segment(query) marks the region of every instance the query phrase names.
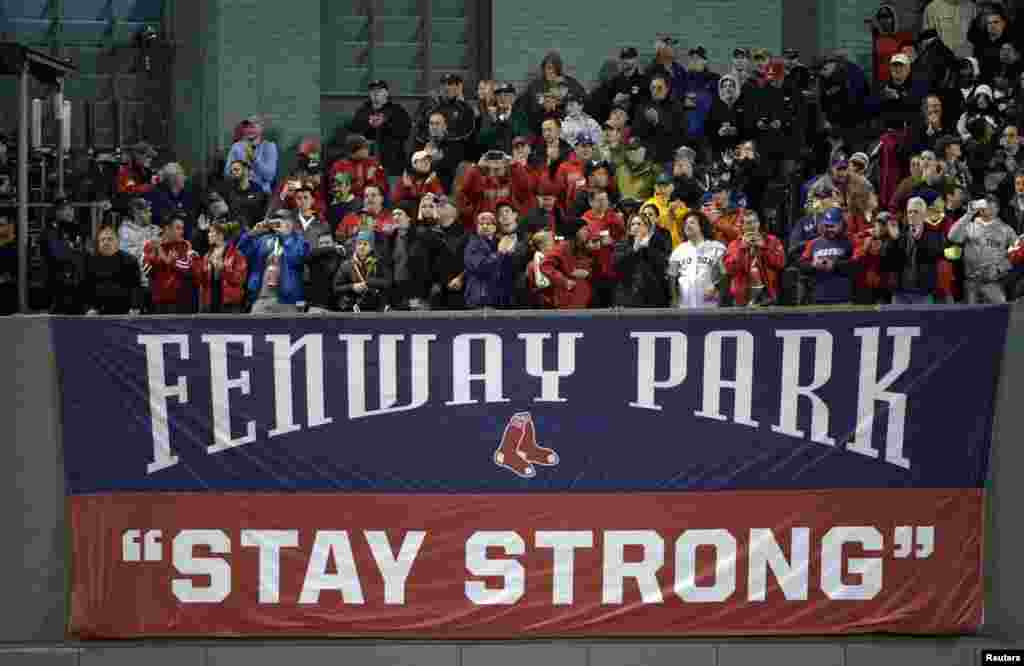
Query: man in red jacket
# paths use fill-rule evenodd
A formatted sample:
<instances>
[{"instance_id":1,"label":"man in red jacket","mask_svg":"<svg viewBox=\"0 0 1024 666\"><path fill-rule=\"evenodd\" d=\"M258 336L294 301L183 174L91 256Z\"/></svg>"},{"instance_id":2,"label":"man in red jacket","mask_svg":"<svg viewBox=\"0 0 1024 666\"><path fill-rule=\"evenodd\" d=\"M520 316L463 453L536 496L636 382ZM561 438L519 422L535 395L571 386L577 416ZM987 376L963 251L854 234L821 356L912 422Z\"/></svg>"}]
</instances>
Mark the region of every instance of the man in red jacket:
<instances>
[{"instance_id":1,"label":"man in red jacket","mask_svg":"<svg viewBox=\"0 0 1024 666\"><path fill-rule=\"evenodd\" d=\"M481 158L478 164L470 167L466 170L461 191L458 198L458 207L461 211L463 223L469 229L475 222L480 212L495 212L497 203L502 200L510 200L521 214L528 212L531 204L530 179L525 167L512 161L511 157L499 151L487 151Z\"/></svg>"},{"instance_id":2,"label":"man in red jacket","mask_svg":"<svg viewBox=\"0 0 1024 666\"><path fill-rule=\"evenodd\" d=\"M193 263L197 256L188 241L184 240L184 221L179 218L173 218L163 227L163 233L160 239L147 241L143 250L143 271L148 273L152 294L153 310L155 314L187 314L192 312L193 301L192 294L192 277Z\"/></svg>"},{"instance_id":3,"label":"man in red jacket","mask_svg":"<svg viewBox=\"0 0 1024 666\"><path fill-rule=\"evenodd\" d=\"M379 186L382 193L387 193L387 174L378 159L369 157L369 144L366 138L361 136L350 136L346 141L346 150L348 157L337 161L332 165L329 176L329 182L333 182L336 173L347 173L351 175L351 192L362 199L365 186L372 184Z\"/></svg>"},{"instance_id":4,"label":"man in red jacket","mask_svg":"<svg viewBox=\"0 0 1024 666\"><path fill-rule=\"evenodd\" d=\"M730 291L737 306L756 306L776 303L778 297L781 272L785 265L785 252L781 241L773 235L762 231L758 214L751 210L745 210L741 236L729 244L724 261L727 272L730 276Z\"/></svg>"}]
</instances>

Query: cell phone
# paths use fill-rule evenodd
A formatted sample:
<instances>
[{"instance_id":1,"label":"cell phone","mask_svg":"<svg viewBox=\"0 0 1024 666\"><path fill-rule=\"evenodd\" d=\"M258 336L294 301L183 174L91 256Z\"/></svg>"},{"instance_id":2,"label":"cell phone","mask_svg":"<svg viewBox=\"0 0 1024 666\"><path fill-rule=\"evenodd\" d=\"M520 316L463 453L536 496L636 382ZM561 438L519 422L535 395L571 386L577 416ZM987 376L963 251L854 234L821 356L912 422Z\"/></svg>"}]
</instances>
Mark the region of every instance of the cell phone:
<instances>
[{"instance_id":1,"label":"cell phone","mask_svg":"<svg viewBox=\"0 0 1024 666\"><path fill-rule=\"evenodd\" d=\"M493 150L489 150L483 156L485 160L490 161L499 161L505 159L505 154L501 151Z\"/></svg>"}]
</instances>

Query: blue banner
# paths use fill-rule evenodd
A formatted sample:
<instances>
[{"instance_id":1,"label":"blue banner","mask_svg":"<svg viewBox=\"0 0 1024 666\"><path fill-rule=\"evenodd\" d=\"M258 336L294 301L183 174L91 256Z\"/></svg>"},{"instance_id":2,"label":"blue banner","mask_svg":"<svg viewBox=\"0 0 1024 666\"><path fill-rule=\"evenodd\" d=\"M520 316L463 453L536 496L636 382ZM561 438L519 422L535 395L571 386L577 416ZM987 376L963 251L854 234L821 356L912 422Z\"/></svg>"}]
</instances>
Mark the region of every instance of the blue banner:
<instances>
[{"instance_id":1,"label":"blue banner","mask_svg":"<svg viewBox=\"0 0 1024 666\"><path fill-rule=\"evenodd\" d=\"M785 312L578 316L332 318L56 319L53 328L62 385L63 437L69 494L115 491L350 491L418 493L589 492L872 488L980 488L985 483L996 387L1008 322L1007 306L903 311Z\"/></svg>"}]
</instances>

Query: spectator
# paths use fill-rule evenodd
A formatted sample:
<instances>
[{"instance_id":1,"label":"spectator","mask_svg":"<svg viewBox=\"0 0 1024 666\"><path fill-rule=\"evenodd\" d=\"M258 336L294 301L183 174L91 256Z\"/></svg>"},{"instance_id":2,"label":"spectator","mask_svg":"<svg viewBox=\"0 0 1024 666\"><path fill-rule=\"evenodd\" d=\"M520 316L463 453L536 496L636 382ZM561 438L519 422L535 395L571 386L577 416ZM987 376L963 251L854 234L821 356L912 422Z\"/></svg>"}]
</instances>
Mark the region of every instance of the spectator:
<instances>
[{"instance_id":1,"label":"spectator","mask_svg":"<svg viewBox=\"0 0 1024 666\"><path fill-rule=\"evenodd\" d=\"M524 228L520 226L515 208L507 201L501 201L498 205L497 216L499 241L505 238L511 238L516 242L510 258L510 270L512 278L512 296L508 305L511 308L525 308L531 305L531 295L527 275L527 268L532 256L529 239Z\"/></svg>"},{"instance_id":2,"label":"spectator","mask_svg":"<svg viewBox=\"0 0 1024 666\"><path fill-rule=\"evenodd\" d=\"M114 227L104 225L97 231L96 254L86 254L84 264L84 273L79 294L80 307L88 314L115 315L138 314L141 308L141 279L140 266L137 259L119 250L117 233Z\"/></svg>"},{"instance_id":3,"label":"spectator","mask_svg":"<svg viewBox=\"0 0 1024 666\"><path fill-rule=\"evenodd\" d=\"M848 303L851 299L852 291L852 275L855 271L853 260L853 246L843 229L843 214L840 208L831 208L824 215L821 225L821 234L806 244L801 261L802 268L805 272L814 276L814 303L820 305L831 305Z\"/></svg>"},{"instance_id":4,"label":"spectator","mask_svg":"<svg viewBox=\"0 0 1024 666\"><path fill-rule=\"evenodd\" d=\"M143 306L148 312L149 293L149 279L148 270L143 263L143 253L146 243L159 239L162 234L161 228L152 222L152 206L146 199L136 198L131 203L132 217L121 222L118 232L120 250L136 258L142 270L142 286L144 290L144 300Z\"/></svg>"},{"instance_id":5,"label":"spectator","mask_svg":"<svg viewBox=\"0 0 1024 666\"><path fill-rule=\"evenodd\" d=\"M967 33L970 26L977 16L977 9L973 1L967 0L931 0L924 9L922 25L922 31L935 30L943 44L960 57L964 57L969 54L971 46L967 39Z\"/></svg>"},{"instance_id":6,"label":"spectator","mask_svg":"<svg viewBox=\"0 0 1024 666\"><path fill-rule=\"evenodd\" d=\"M53 314L73 315L82 313L79 297L79 290L83 277L86 239L89 233L76 221L74 208L67 199L58 199L54 205L54 221L46 225L40 240L42 257L46 270L46 286L49 310Z\"/></svg>"},{"instance_id":7,"label":"spectator","mask_svg":"<svg viewBox=\"0 0 1024 666\"><path fill-rule=\"evenodd\" d=\"M16 228L14 216L11 211L0 211L0 316L14 314L19 310L18 277L18 255L16 239Z\"/></svg>"},{"instance_id":8,"label":"spectator","mask_svg":"<svg viewBox=\"0 0 1024 666\"><path fill-rule=\"evenodd\" d=\"M759 217L755 211L745 211L743 226L743 235L728 246L724 261L725 270L730 277L730 289L733 301L737 306L754 306L775 304L779 296L780 276L785 264L785 252L781 241L773 235L762 232Z\"/></svg>"},{"instance_id":9,"label":"spectator","mask_svg":"<svg viewBox=\"0 0 1024 666\"><path fill-rule=\"evenodd\" d=\"M209 226L208 237L208 253L196 258L194 266L195 281L199 289L199 304L200 312L209 313L239 314L245 311L245 284L247 276L247 260L235 245L226 243L230 232L224 223L216 222Z\"/></svg>"},{"instance_id":10,"label":"spectator","mask_svg":"<svg viewBox=\"0 0 1024 666\"><path fill-rule=\"evenodd\" d=\"M458 212L455 206L447 201L438 204L440 245L437 266L439 290L432 299L432 308L443 310L460 310L465 308L464 285L465 279L464 260L468 234L465 226L458 222ZM498 217L503 218L517 214L516 208L509 201L502 201L497 204Z\"/></svg>"},{"instance_id":11,"label":"spectator","mask_svg":"<svg viewBox=\"0 0 1024 666\"><path fill-rule=\"evenodd\" d=\"M602 160L592 160L585 164L584 169L585 187L575 187L575 194L566 213L572 218L582 217L590 207L591 203L590 199L593 193L600 191L607 193L611 207L616 205L621 198L613 177L613 167L609 162Z\"/></svg>"},{"instance_id":12,"label":"spectator","mask_svg":"<svg viewBox=\"0 0 1024 666\"><path fill-rule=\"evenodd\" d=\"M191 188L186 186L186 177L180 164L172 162L165 165L160 169L160 184L144 196L151 202L153 220L157 225L162 226L172 218L177 218L182 220L185 226L185 238L191 237L197 211L197 202Z\"/></svg>"},{"instance_id":13,"label":"spectator","mask_svg":"<svg viewBox=\"0 0 1024 666\"><path fill-rule=\"evenodd\" d=\"M988 143L989 139L998 131L999 124L997 110L993 103L993 92L989 86L984 84L977 87L967 104L967 108L957 121L957 131L965 142L973 139L981 143Z\"/></svg>"},{"instance_id":14,"label":"spectator","mask_svg":"<svg viewBox=\"0 0 1024 666\"><path fill-rule=\"evenodd\" d=\"M963 244L963 256L965 279L964 287L966 303L973 304L981 302L994 303L1006 303L1006 296L1002 283L1010 271L1010 265L1007 253L1017 239L1012 229L996 216L994 201L980 199L970 203L966 214L957 221L949 231L948 237L951 242Z\"/></svg>"},{"instance_id":15,"label":"spectator","mask_svg":"<svg viewBox=\"0 0 1024 666\"><path fill-rule=\"evenodd\" d=\"M930 229L926 226L927 205L923 198L915 197L907 203L907 225L902 232L895 217L888 218L887 233L891 242L885 244L882 255L883 270L892 273L895 277L896 287L893 292L893 304L908 305L933 304L936 285L936 262L944 253L944 239L939 231Z\"/></svg>"},{"instance_id":16,"label":"spectator","mask_svg":"<svg viewBox=\"0 0 1024 666\"><path fill-rule=\"evenodd\" d=\"M229 152L224 174L228 175L232 163L236 161L242 161L250 167L251 171L250 180L259 190L268 194L272 192L277 179L278 161L278 148L275 142L263 140L263 123L254 117L242 122L241 128L242 138L234 143Z\"/></svg>"},{"instance_id":17,"label":"spectator","mask_svg":"<svg viewBox=\"0 0 1024 666\"><path fill-rule=\"evenodd\" d=\"M538 127L546 112L544 98L546 93L552 93L556 108L561 105L570 93L582 98L586 96L585 88L574 78L565 74L561 55L556 51L551 51L542 59L539 75L532 80L524 92L516 102L516 106L526 113L531 127Z\"/></svg>"},{"instance_id":18,"label":"spectator","mask_svg":"<svg viewBox=\"0 0 1024 666\"><path fill-rule=\"evenodd\" d=\"M742 47L738 47L733 50L732 57L731 67L726 75L734 77L740 89L745 90L749 87L748 84L753 75L750 50Z\"/></svg>"},{"instance_id":19,"label":"spectator","mask_svg":"<svg viewBox=\"0 0 1024 666\"><path fill-rule=\"evenodd\" d=\"M251 182L251 172L248 166L244 161L236 160L229 165L228 178L222 185L219 191L233 215L241 224L244 229L248 229L263 219L269 203L269 196Z\"/></svg>"},{"instance_id":20,"label":"spectator","mask_svg":"<svg viewBox=\"0 0 1024 666\"><path fill-rule=\"evenodd\" d=\"M526 114L520 109L514 108L516 93L515 87L507 82L497 86L495 91L497 108L493 116L482 116L478 139L478 143L483 152L490 150L496 150L508 153L514 153L513 142L516 137L524 136L529 133L530 124Z\"/></svg>"},{"instance_id":21,"label":"spectator","mask_svg":"<svg viewBox=\"0 0 1024 666\"><path fill-rule=\"evenodd\" d=\"M368 139L371 154L378 157L387 176L394 180L402 175L406 162L406 143L412 131L410 116L401 105L390 100L390 91L387 83L382 80L373 80L368 85L368 100L359 107L350 125L351 131Z\"/></svg>"},{"instance_id":22,"label":"spectator","mask_svg":"<svg viewBox=\"0 0 1024 666\"><path fill-rule=\"evenodd\" d=\"M617 168L616 175L618 187L623 197L641 200L646 200L653 195L655 182L660 171L659 166L653 161L647 159L647 147L636 137L632 137L627 146L627 161Z\"/></svg>"},{"instance_id":23,"label":"spectator","mask_svg":"<svg viewBox=\"0 0 1024 666\"><path fill-rule=\"evenodd\" d=\"M581 138L585 138L590 141L590 145L596 145L603 137L602 127L596 120L584 111L582 97L570 94L566 99L566 114L562 121L561 132L561 138L575 148L577 147L577 141Z\"/></svg>"},{"instance_id":24,"label":"spectator","mask_svg":"<svg viewBox=\"0 0 1024 666\"><path fill-rule=\"evenodd\" d=\"M354 256L342 263L335 276L334 289L337 298L338 308L341 312L384 311L390 309L388 302L388 294L391 284L389 265L375 254L375 233L368 230L361 230L355 237Z\"/></svg>"},{"instance_id":25,"label":"spectator","mask_svg":"<svg viewBox=\"0 0 1024 666\"><path fill-rule=\"evenodd\" d=\"M605 120L611 112L613 105L620 105L630 110L634 104L642 103L649 94L649 79L638 67L638 52L633 46L621 49L618 63L619 69L616 75L596 88L591 94L586 105L588 113L593 117Z\"/></svg>"},{"instance_id":26,"label":"spectator","mask_svg":"<svg viewBox=\"0 0 1024 666\"><path fill-rule=\"evenodd\" d=\"M143 272L148 273L153 310L154 314L189 314L193 312L192 278L194 260L197 256L190 244L184 237L185 233L184 220L179 217L171 217L163 227L163 233L159 239L146 241L143 250Z\"/></svg>"},{"instance_id":27,"label":"spectator","mask_svg":"<svg viewBox=\"0 0 1024 666\"><path fill-rule=\"evenodd\" d=\"M634 216L630 221L628 238L616 241L614 248L614 268L618 277L614 298L615 305L619 307L668 307L668 286L666 280L668 261L671 249L667 244L659 243L653 233L654 229L648 220L640 216Z\"/></svg>"},{"instance_id":28,"label":"spectator","mask_svg":"<svg viewBox=\"0 0 1024 666\"><path fill-rule=\"evenodd\" d=\"M153 189L159 181L158 176L152 172L152 163L157 154L156 150L149 144L145 142L140 142L128 148L126 152L129 161L118 169L116 193L125 195L134 196L147 193Z\"/></svg>"},{"instance_id":29,"label":"spectator","mask_svg":"<svg viewBox=\"0 0 1024 666\"><path fill-rule=\"evenodd\" d=\"M741 139L741 131L746 122L745 115L745 101L742 97L740 81L734 74L726 74L719 79L718 86L718 96L712 102L706 125L707 134L712 150L712 154L717 156L734 149Z\"/></svg>"},{"instance_id":30,"label":"spectator","mask_svg":"<svg viewBox=\"0 0 1024 666\"><path fill-rule=\"evenodd\" d=\"M959 62L953 51L940 40L937 31L933 29L926 29L917 36L916 48L917 56L913 61L911 72L912 85L917 90L941 93L954 85L956 74L959 68Z\"/></svg>"},{"instance_id":31,"label":"spectator","mask_svg":"<svg viewBox=\"0 0 1024 666\"><path fill-rule=\"evenodd\" d=\"M349 255L344 243L337 241L333 234L329 232L322 232L307 258L307 269L309 273L309 279L306 285L306 296L310 314L324 314L336 308L338 298L334 292L334 283L338 270Z\"/></svg>"},{"instance_id":32,"label":"spectator","mask_svg":"<svg viewBox=\"0 0 1024 666\"><path fill-rule=\"evenodd\" d=\"M1004 221L1011 227L1018 236L1024 233L1024 170L1017 170L1013 176L1013 190L1007 204L1002 207L1006 212Z\"/></svg>"},{"instance_id":33,"label":"spectator","mask_svg":"<svg viewBox=\"0 0 1024 666\"><path fill-rule=\"evenodd\" d=\"M478 164L466 169L462 187L458 199L464 224L468 230L481 211L495 212L496 203L501 200L510 200L520 212L528 211L532 198L529 174L523 166L512 161L508 155L495 151L488 151L481 158Z\"/></svg>"},{"instance_id":34,"label":"spectator","mask_svg":"<svg viewBox=\"0 0 1024 666\"><path fill-rule=\"evenodd\" d=\"M893 5L882 3L870 23L873 40L875 58L873 68L876 82L883 83L890 79L889 63L892 56L901 52L900 42L913 39L913 33L908 31L899 31L898 18Z\"/></svg>"},{"instance_id":35,"label":"spectator","mask_svg":"<svg viewBox=\"0 0 1024 666\"><path fill-rule=\"evenodd\" d=\"M441 94L436 98L429 100L417 115L416 141L418 150L432 141L437 142L442 139L456 145L459 151L459 162L463 159L469 147L469 143L476 128L476 115L473 109L465 100L463 94L463 78L456 74L449 74L442 77ZM437 124L432 121L432 116L439 112L444 118L444 134L440 135L436 132ZM441 160L435 155L435 167ZM450 187L446 187L446 191L450 191Z\"/></svg>"},{"instance_id":36,"label":"spectator","mask_svg":"<svg viewBox=\"0 0 1024 666\"><path fill-rule=\"evenodd\" d=\"M666 89L678 98L683 94L687 81L687 73L685 68L676 61L675 52L676 40L669 36L659 36L655 42L655 58L651 65L645 70L644 76L650 82L656 77L661 77L666 83ZM646 103L647 99L639 99L640 104Z\"/></svg>"},{"instance_id":37,"label":"spectator","mask_svg":"<svg viewBox=\"0 0 1024 666\"><path fill-rule=\"evenodd\" d=\"M436 222L436 208L432 196L425 195L422 201L409 200L401 202L392 212L395 227L391 241L391 251L392 283L390 296L392 309L417 311L429 309L430 298L441 289L436 286L441 239L433 227Z\"/></svg>"},{"instance_id":38,"label":"spectator","mask_svg":"<svg viewBox=\"0 0 1024 666\"><path fill-rule=\"evenodd\" d=\"M562 199L559 203L560 208L565 212L571 211L578 192L588 187L586 172L588 168L594 161L594 143L588 135L582 134L578 136L574 152L560 164L556 173L556 180L562 193Z\"/></svg>"},{"instance_id":39,"label":"spectator","mask_svg":"<svg viewBox=\"0 0 1024 666\"><path fill-rule=\"evenodd\" d=\"M940 138L936 143L936 155L942 163L942 169L947 181L955 183L960 187L965 189L971 186L973 181L970 171L963 160L962 145L960 137L952 135L947 135Z\"/></svg>"},{"instance_id":40,"label":"spectator","mask_svg":"<svg viewBox=\"0 0 1024 666\"><path fill-rule=\"evenodd\" d=\"M249 273L247 286L248 298L253 313L295 313L299 311L298 304L304 301L303 267L310 250L309 245L297 229L294 212L284 209L277 213L276 219L259 223L252 229L243 233L238 242L238 250L247 258Z\"/></svg>"},{"instance_id":41,"label":"spectator","mask_svg":"<svg viewBox=\"0 0 1024 666\"><path fill-rule=\"evenodd\" d=\"M1015 45L1016 38L1015 27L1011 25L1006 11L1000 4L991 4L974 24L968 34L968 39L974 47L974 56L978 59L980 71L979 82L991 85L1002 68L1003 60L1002 47L1006 44ZM1015 50L1019 53L1019 47Z\"/></svg>"},{"instance_id":42,"label":"spectator","mask_svg":"<svg viewBox=\"0 0 1024 666\"><path fill-rule=\"evenodd\" d=\"M541 272L550 283L551 288L542 292L543 303L547 307L558 309L585 309L590 306L593 295L592 279L594 266L590 251L590 231L585 227L578 230L575 236L568 240L558 241L547 251L541 264Z\"/></svg>"},{"instance_id":43,"label":"spectator","mask_svg":"<svg viewBox=\"0 0 1024 666\"><path fill-rule=\"evenodd\" d=\"M663 173L656 178L654 190L654 195L644 203L645 208L650 205L656 209L658 214L656 220L657 226L667 231L670 235L672 250L683 242L685 236L683 225L688 209L685 203L680 200L673 200L674 182L673 177Z\"/></svg>"},{"instance_id":44,"label":"spectator","mask_svg":"<svg viewBox=\"0 0 1024 666\"><path fill-rule=\"evenodd\" d=\"M346 139L346 153L347 157L337 161L332 165L329 176L332 180L340 173L345 173L351 176L351 191L356 197L363 198L366 187L370 185L376 185L382 194L387 192L387 176L380 162L375 158L370 157L369 150L369 144L366 138L359 135L352 135Z\"/></svg>"},{"instance_id":45,"label":"spectator","mask_svg":"<svg viewBox=\"0 0 1024 666\"><path fill-rule=\"evenodd\" d=\"M424 151L430 154L433 168L436 172L441 182L442 188L445 193L452 193L458 168L465 158L468 147L466 138L460 139L453 138L448 129L448 118L442 110L435 110L428 117L428 136L417 140L416 151Z\"/></svg>"},{"instance_id":46,"label":"spectator","mask_svg":"<svg viewBox=\"0 0 1024 666\"><path fill-rule=\"evenodd\" d=\"M902 53L897 53L891 57L889 66L891 74L891 79L881 84L880 94L879 113L883 128L892 131L903 130L912 125L918 113L918 103L910 78L910 59Z\"/></svg>"},{"instance_id":47,"label":"spectator","mask_svg":"<svg viewBox=\"0 0 1024 666\"><path fill-rule=\"evenodd\" d=\"M511 302L514 277L512 273L512 263L516 240L510 236L497 241L497 230L495 214L485 211L478 214L477 225L477 232L468 240L465 251L465 298L467 307L475 309L501 307L506 306Z\"/></svg>"},{"instance_id":48,"label":"spectator","mask_svg":"<svg viewBox=\"0 0 1024 666\"><path fill-rule=\"evenodd\" d=\"M672 301L673 307L690 308L718 307L727 277L724 268L725 245L712 239L713 230L710 220L702 213L695 211L688 214L684 222L685 241L673 250L669 258L668 275L671 281Z\"/></svg>"},{"instance_id":49,"label":"spectator","mask_svg":"<svg viewBox=\"0 0 1024 666\"><path fill-rule=\"evenodd\" d=\"M683 107L679 100L671 97L670 81L665 75L657 74L652 76L650 85L651 95L650 101L637 106L632 121L633 134L647 145L651 152L651 159L660 164L672 160L675 148L680 145L686 124L687 111Z\"/></svg>"},{"instance_id":50,"label":"spectator","mask_svg":"<svg viewBox=\"0 0 1024 666\"><path fill-rule=\"evenodd\" d=\"M327 213L327 220L332 229L336 229L342 221L349 215L363 210L364 204L363 200L355 195L351 189L351 174L339 172L333 175L330 202Z\"/></svg>"},{"instance_id":51,"label":"spectator","mask_svg":"<svg viewBox=\"0 0 1024 666\"><path fill-rule=\"evenodd\" d=\"M207 208L198 218L191 237L187 239L192 244L192 248L201 256L205 255L209 249L209 230L213 224L221 224L232 230L226 234L228 239L235 239L241 226L236 222L229 221L230 210L222 195L215 190L211 190L207 196Z\"/></svg>"},{"instance_id":52,"label":"spectator","mask_svg":"<svg viewBox=\"0 0 1024 666\"><path fill-rule=\"evenodd\" d=\"M412 171L405 170L400 179L396 182L392 192L392 201L397 202L408 199L418 200L427 192L437 195L443 195L444 191L439 177L432 167L432 155L423 149L413 154L411 161Z\"/></svg>"},{"instance_id":53,"label":"spectator","mask_svg":"<svg viewBox=\"0 0 1024 666\"><path fill-rule=\"evenodd\" d=\"M313 190L307 186L303 186L296 193L296 218L301 232L310 248L317 246L320 236L325 233L330 235L331 229L327 223L319 219L315 209Z\"/></svg>"},{"instance_id":54,"label":"spectator","mask_svg":"<svg viewBox=\"0 0 1024 666\"><path fill-rule=\"evenodd\" d=\"M390 212L383 205L384 200L382 191L379 185L370 185L365 188L364 193L365 199L362 211L350 213L342 220L341 225L345 230L344 236L348 238L354 235L361 222L364 215L368 215L374 220L375 226L374 231L389 233L393 225Z\"/></svg>"}]
</instances>

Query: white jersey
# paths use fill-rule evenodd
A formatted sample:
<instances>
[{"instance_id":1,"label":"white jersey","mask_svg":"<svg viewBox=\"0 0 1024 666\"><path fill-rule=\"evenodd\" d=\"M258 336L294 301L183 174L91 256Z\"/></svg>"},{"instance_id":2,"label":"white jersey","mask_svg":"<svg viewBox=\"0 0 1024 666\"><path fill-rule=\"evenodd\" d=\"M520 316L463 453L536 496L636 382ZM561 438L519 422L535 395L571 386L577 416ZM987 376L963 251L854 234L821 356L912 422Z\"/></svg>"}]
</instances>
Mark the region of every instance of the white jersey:
<instances>
[{"instance_id":1,"label":"white jersey","mask_svg":"<svg viewBox=\"0 0 1024 666\"><path fill-rule=\"evenodd\" d=\"M672 253L669 260L669 272L676 278L680 295L678 306L682 308L705 307L717 307L719 300L718 295L709 300L706 296L707 290L718 286L719 281L724 272L723 259L727 248L719 241L705 240L698 245L688 242L681 243Z\"/></svg>"}]
</instances>

